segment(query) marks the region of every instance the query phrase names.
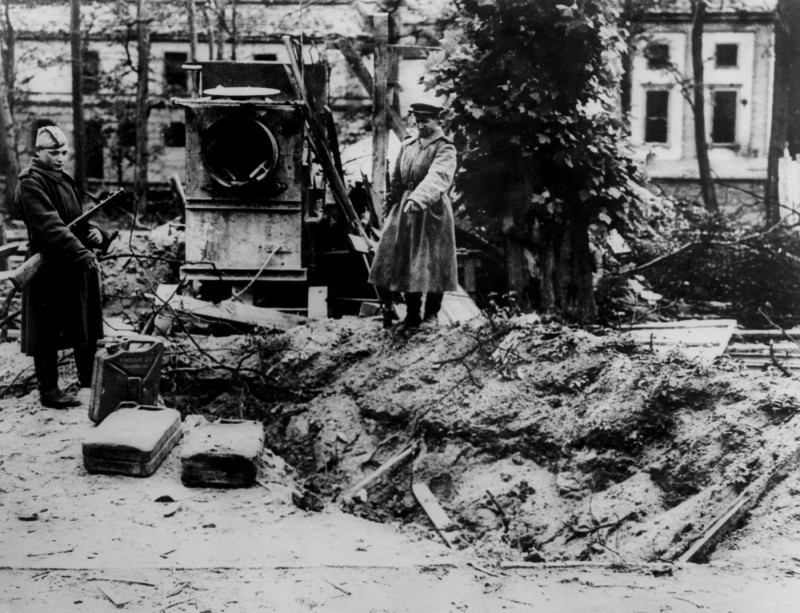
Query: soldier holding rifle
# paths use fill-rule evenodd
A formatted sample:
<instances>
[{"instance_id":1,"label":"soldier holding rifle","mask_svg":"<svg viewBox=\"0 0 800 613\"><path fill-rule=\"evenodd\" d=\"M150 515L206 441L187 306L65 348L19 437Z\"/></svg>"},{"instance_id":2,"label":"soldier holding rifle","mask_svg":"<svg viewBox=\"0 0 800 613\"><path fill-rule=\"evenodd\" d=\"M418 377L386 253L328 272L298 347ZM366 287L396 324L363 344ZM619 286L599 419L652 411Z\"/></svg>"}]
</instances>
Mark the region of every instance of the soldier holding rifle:
<instances>
[{"instance_id":1,"label":"soldier holding rifle","mask_svg":"<svg viewBox=\"0 0 800 613\"><path fill-rule=\"evenodd\" d=\"M60 390L58 383L58 350L73 348L80 386L91 387L93 362L97 342L103 335L99 266L93 249L105 245L108 237L95 225L84 223L72 228L66 227L83 213L81 192L71 177L63 171L68 151L67 136L57 127L52 125L39 128L36 138L36 155L20 175L16 196L17 212L26 225L29 236L28 258L37 253L42 255L42 267L24 288L22 298L21 350L33 357L41 404L46 407L65 408L81 404L77 397Z\"/></svg>"}]
</instances>

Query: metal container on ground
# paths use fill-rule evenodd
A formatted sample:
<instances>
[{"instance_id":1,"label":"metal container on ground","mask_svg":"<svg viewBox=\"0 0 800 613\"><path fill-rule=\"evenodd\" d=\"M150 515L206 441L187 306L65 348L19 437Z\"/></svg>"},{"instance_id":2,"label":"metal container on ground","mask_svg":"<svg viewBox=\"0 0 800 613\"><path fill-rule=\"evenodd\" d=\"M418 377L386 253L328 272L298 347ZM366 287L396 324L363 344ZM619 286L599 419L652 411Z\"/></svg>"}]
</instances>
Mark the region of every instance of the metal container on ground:
<instances>
[{"instance_id":1,"label":"metal container on ground","mask_svg":"<svg viewBox=\"0 0 800 613\"><path fill-rule=\"evenodd\" d=\"M91 431L82 444L84 466L90 473L119 474L144 478L153 474L181 438L181 418L178 410L161 407L137 405L133 403L123 403L122 407L112 413L98 426Z\"/></svg>"},{"instance_id":2,"label":"metal container on ground","mask_svg":"<svg viewBox=\"0 0 800 613\"><path fill-rule=\"evenodd\" d=\"M162 342L155 340L137 340L113 344L97 352L95 357L89 413L90 420L96 424L101 422L123 402L129 401L142 405L156 405L158 400L162 360L164 347Z\"/></svg>"}]
</instances>

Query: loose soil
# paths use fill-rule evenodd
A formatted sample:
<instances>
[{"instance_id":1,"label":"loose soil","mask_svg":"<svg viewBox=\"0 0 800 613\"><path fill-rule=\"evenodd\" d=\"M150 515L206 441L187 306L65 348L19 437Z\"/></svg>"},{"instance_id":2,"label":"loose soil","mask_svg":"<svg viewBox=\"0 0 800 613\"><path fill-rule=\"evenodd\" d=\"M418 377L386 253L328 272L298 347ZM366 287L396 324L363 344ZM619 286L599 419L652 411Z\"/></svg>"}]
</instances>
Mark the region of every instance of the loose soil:
<instances>
[{"instance_id":1,"label":"loose soil","mask_svg":"<svg viewBox=\"0 0 800 613\"><path fill-rule=\"evenodd\" d=\"M724 357L712 363L691 362L677 352L659 358L615 331L588 332L525 318L480 320L403 340L382 329L377 319L316 320L289 330L217 337L201 335L188 319L172 330L192 330L169 337L162 388L163 403L181 409L187 429L201 419L244 417L264 422L267 439L258 486L242 490L187 489L180 485L179 448L148 480L87 474L81 463L80 442L90 428L85 406L67 412L42 409L26 381L31 365L12 342L0 344L1 384L17 395L0 399L0 585L1 611L126 610L213 611L484 611L543 609L553 611L787 611L796 606L800 568L800 475L794 470L776 484L740 527L715 548L709 564L676 565L672 563L748 485L800 448L799 383L775 370L748 371ZM453 549L446 548L411 493L412 482L427 483L455 524ZM420 451L347 503L343 492L412 442ZM320 513L299 508L291 502L306 490L326 504ZM109 307L135 313L136 324L149 318L142 288L135 304ZM501 563L538 563L534 570L509 570ZM75 381L68 364L63 379Z\"/></svg>"}]
</instances>

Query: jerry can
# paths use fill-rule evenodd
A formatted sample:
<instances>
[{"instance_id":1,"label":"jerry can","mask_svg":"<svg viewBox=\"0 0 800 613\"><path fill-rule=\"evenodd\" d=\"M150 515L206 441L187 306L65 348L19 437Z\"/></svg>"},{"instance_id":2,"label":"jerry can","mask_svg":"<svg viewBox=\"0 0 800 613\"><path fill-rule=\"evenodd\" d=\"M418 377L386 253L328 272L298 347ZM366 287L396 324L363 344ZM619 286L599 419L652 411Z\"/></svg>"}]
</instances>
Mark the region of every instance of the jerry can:
<instances>
[{"instance_id":1,"label":"jerry can","mask_svg":"<svg viewBox=\"0 0 800 613\"><path fill-rule=\"evenodd\" d=\"M82 445L84 465L89 473L116 474L140 477L146 477L153 474L181 438L181 416L177 410L163 407L137 405L132 402L123 402L120 407L89 432Z\"/></svg>"},{"instance_id":2,"label":"jerry can","mask_svg":"<svg viewBox=\"0 0 800 613\"><path fill-rule=\"evenodd\" d=\"M94 363L91 396L89 407L89 419L95 423L100 423L122 403L128 401L144 405L156 405L158 400L164 344L157 340L127 340L120 343L114 343L96 353Z\"/></svg>"},{"instance_id":3,"label":"jerry can","mask_svg":"<svg viewBox=\"0 0 800 613\"><path fill-rule=\"evenodd\" d=\"M188 431L181 453L182 481L186 486L209 487L248 487L255 483L257 477L259 457L264 447L264 428L260 422L245 420L224 420L219 422L201 424Z\"/></svg>"}]
</instances>

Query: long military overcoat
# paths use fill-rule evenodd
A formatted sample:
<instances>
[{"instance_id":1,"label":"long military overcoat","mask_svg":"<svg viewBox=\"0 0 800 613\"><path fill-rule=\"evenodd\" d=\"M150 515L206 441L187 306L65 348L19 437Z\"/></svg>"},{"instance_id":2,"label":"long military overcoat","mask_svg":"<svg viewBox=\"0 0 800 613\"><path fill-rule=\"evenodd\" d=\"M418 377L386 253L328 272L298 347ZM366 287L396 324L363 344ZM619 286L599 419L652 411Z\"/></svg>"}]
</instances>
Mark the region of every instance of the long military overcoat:
<instances>
[{"instance_id":1,"label":"long military overcoat","mask_svg":"<svg viewBox=\"0 0 800 613\"><path fill-rule=\"evenodd\" d=\"M42 253L43 263L41 268L24 289L22 299L21 350L29 356L48 350L72 348L101 338L103 334L100 279L98 271L86 268L87 261L93 257L87 239L89 229L94 226L88 223L74 230L67 229L67 224L83 213L79 190L70 176L62 172L48 169L34 158L29 166L21 172L17 188L16 203L17 213L27 226L29 237L28 256L38 253Z\"/></svg>"},{"instance_id":2,"label":"long military overcoat","mask_svg":"<svg viewBox=\"0 0 800 613\"><path fill-rule=\"evenodd\" d=\"M415 137L404 140L392 170L386 204L390 207L372 265L369 280L375 286L393 291L426 293L452 291L457 288L457 273L455 235L452 207L447 192L452 184L456 168L456 149L439 128L429 139ZM424 211L415 213L404 211L402 204L411 199L424 207Z\"/></svg>"}]
</instances>

